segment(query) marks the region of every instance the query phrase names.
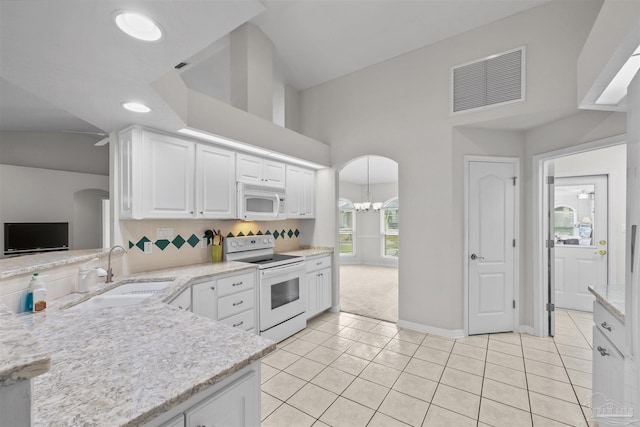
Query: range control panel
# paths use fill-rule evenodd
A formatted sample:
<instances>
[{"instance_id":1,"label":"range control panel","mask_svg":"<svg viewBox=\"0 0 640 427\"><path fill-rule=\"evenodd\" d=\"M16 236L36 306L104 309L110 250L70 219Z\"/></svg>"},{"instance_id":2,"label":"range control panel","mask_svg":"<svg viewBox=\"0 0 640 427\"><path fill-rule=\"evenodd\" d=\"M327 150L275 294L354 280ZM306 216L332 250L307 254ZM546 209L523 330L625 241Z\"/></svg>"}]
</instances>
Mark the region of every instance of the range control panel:
<instances>
[{"instance_id":1,"label":"range control panel","mask_svg":"<svg viewBox=\"0 0 640 427\"><path fill-rule=\"evenodd\" d=\"M225 253L232 253L249 251L261 249L274 249L275 243L273 236L269 235L258 235L256 236L230 237L225 239L224 243L225 247Z\"/></svg>"}]
</instances>

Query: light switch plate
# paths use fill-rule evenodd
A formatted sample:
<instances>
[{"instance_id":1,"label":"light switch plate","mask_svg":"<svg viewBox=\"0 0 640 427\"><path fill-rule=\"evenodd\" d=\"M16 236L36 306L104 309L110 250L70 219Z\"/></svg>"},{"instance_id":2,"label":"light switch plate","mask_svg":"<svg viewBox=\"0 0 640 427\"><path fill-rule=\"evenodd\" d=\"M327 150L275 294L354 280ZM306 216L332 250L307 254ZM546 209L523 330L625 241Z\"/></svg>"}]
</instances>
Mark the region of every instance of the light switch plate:
<instances>
[{"instance_id":1,"label":"light switch plate","mask_svg":"<svg viewBox=\"0 0 640 427\"><path fill-rule=\"evenodd\" d=\"M153 244L152 242L144 242L144 253L147 254L152 254L152 250Z\"/></svg>"}]
</instances>

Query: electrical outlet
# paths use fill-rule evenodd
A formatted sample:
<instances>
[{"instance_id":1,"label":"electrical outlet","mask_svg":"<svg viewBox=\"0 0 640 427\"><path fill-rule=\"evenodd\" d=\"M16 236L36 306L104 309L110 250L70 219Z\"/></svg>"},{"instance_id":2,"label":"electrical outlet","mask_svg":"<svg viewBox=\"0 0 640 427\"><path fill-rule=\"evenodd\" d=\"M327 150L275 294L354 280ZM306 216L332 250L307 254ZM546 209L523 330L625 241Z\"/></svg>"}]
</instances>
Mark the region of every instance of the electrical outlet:
<instances>
[{"instance_id":1,"label":"electrical outlet","mask_svg":"<svg viewBox=\"0 0 640 427\"><path fill-rule=\"evenodd\" d=\"M204 237L200 239L200 246L201 248L205 248L206 246L206 237Z\"/></svg>"},{"instance_id":2,"label":"electrical outlet","mask_svg":"<svg viewBox=\"0 0 640 427\"><path fill-rule=\"evenodd\" d=\"M144 253L147 254L152 254L153 243L151 242L144 242Z\"/></svg>"}]
</instances>

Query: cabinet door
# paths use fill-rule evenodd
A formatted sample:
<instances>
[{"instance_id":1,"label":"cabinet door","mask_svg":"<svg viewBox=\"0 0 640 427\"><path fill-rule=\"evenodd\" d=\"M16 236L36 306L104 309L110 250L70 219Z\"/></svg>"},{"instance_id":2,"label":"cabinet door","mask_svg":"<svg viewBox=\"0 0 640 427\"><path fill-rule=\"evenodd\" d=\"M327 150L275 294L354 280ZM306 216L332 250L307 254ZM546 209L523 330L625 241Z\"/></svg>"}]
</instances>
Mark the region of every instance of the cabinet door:
<instances>
[{"instance_id":1,"label":"cabinet door","mask_svg":"<svg viewBox=\"0 0 640 427\"><path fill-rule=\"evenodd\" d=\"M224 426L251 427L260 425L259 401L256 395L259 393L259 384L256 373L252 373L230 385L195 407L185 412L186 427L207 426Z\"/></svg>"},{"instance_id":2,"label":"cabinet door","mask_svg":"<svg viewBox=\"0 0 640 427\"><path fill-rule=\"evenodd\" d=\"M119 194L120 192L119 209L121 218L133 218L133 178L132 180L133 166L132 162L133 154L133 143L134 133L140 129L131 128L120 133L119 138Z\"/></svg>"},{"instance_id":3,"label":"cabinet door","mask_svg":"<svg viewBox=\"0 0 640 427\"><path fill-rule=\"evenodd\" d=\"M319 298L318 311L323 311L331 307L332 301L332 279L331 277L332 271L330 267L320 271L319 284L318 286L319 290Z\"/></svg>"},{"instance_id":4,"label":"cabinet door","mask_svg":"<svg viewBox=\"0 0 640 427\"><path fill-rule=\"evenodd\" d=\"M604 407L609 400L623 406L624 402L624 358L616 348L602 333L597 327L593 327L593 369L592 380L593 402L593 408Z\"/></svg>"},{"instance_id":5,"label":"cabinet door","mask_svg":"<svg viewBox=\"0 0 640 427\"><path fill-rule=\"evenodd\" d=\"M216 281L208 281L205 282L192 285L192 313L215 320L217 320L217 306Z\"/></svg>"},{"instance_id":6,"label":"cabinet door","mask_svg":"<svg viewBox=\"0 0 640 427\"><path fill-rule=\"evenodd\" d=\"M200 218L209 218L230 219L236 217L235 152L200 144L197 146L196 163L196 187L197 213Z\"/></svg>"},{"instance_id":7,"label":"cabinet door","mask_svg":"<svg viewBox=\"0 0 640 427\"><path fill-rule=\"evenodd\" d=\"M306 308L306 317L309 318L317 314L318 310L318 301L317 297L318 293L318 272L312 272L306 274L307 297Z\"/></svg>"},{"instance_id":8,"label":"cabinet door","mask_svg":"<svg viewBox=\"0 0 640 427\"><path fill-rule=\"evenodd\" d=\"M303 169L301 171L302 178L300 188L301 186L300 195L301 199L300 208L301 215L305 218L313 218L315 214L314 204L315 200L315 171Z\"/></svg>"},{"instance_id":9,"label":"cabinet door","mask_svg":"<svg viewBox=\"0 0 640 427\"><path fill-rule=\"evenodd\" d=\"M285 188L286 179L285 164L268 160L264 160L263 167L263 172L262 176L264 184L270 187L281 188Z\"/></svg>"},{"instance_id":10,"label":"cabinet door","mask_svg":"<svg viewBox=\"0 0 640 427\"><path fill-rule=\"evenodd\" d=\"M286 203L287 217L292 218L301 216L300 204L300 197L302 186L302 176L300 168L294 166L286 165Z\"/></svg>"},{"instance_id":11,"label":"cabinet door","mask_svg":"<svg viewBox=\"0 0 640 427\"><path fill-rule=\"evenodd\" d=\"M142 160L143 180L143 215L147 218L194 218L194 175L195 143L165 135L148 132L144 132L144 144Z\"/></svg>"},{"instance_id":12,"label":"cabinet door","mask_svg":"<svg viewBox=\"0 0 640 427\"><path fill-rule=\"evenodd\" d=\"M237 181L239 182L257 185L263 184L262 177L263 160L259 158L238 153L236 157L237 170L236 177Z\"/></svg>"},{"instance_id":13,"label":"cabinet door","mask_svg":"<svg viewBox=\"0 0 640 427\"><path fill-rule=\"evenodd\" d=\"M185 427L185 425L184 414L180 414L164 424L160 427Z\"/></svg>"},{"instance_id":14,"label":"cabinet door","mask_svg":"<svg viewBox=\"0 0 640 427\"><path fill-rule=\"evenodd\" d=\"M189 287L182 292L168 304L172 305L186 311L191 311L191 288Z\"/></svg>"}]
</instances>

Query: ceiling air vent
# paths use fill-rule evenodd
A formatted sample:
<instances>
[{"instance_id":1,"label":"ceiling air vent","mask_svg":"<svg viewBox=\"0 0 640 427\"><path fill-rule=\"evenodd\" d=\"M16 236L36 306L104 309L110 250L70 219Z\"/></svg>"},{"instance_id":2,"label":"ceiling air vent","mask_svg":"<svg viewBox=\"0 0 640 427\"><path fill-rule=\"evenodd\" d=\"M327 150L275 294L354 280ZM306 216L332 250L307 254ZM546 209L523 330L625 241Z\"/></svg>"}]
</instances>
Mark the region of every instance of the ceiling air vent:
<instances>
[{"instance_id":1,"label":"ceiling air vent","mask_svg":"<svg viewBox=\"0 0 640 427\"><path fill-rule=\"evenodd\" d=\"M484 109L491 107L525 100L525 46L507 52L494 55L452 68L451 73L452 88L451 92L452 104L452 113L458 113Z\"/></svg>"}]
</instances>

